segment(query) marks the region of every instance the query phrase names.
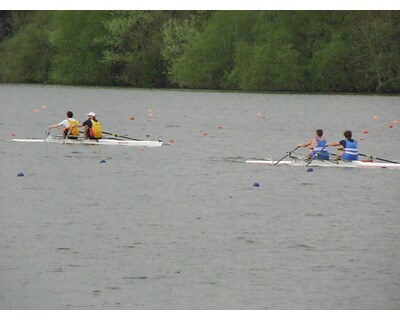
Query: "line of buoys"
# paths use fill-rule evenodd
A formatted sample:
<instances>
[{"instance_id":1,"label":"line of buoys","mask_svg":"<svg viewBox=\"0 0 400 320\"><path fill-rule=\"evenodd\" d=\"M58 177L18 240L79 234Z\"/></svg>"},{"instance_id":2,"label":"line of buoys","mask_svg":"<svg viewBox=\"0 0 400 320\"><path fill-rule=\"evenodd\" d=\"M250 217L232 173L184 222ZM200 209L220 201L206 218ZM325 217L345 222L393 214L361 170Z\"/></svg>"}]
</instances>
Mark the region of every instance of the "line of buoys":
<instances>
[{"instance_id":1,"label":"line of buoys","mask_svg":"<svg viewBox=\"0 0 400 320\"><path fill-rule=\"evenodd\" d=\"M391 121L393 122L386 127L389 128L391 129L394 128L394 124L395 126L398 122L398 120L394 119L396 120ZM374 120L378 120L379 118L379 116L378 115L374 115L373 118ZM363 134L368 134L368 130L364 129L362 131ZM359 138L361 139L357 139L360 140L364 140L363 138Z\"/></svg>"},{"instance_id":2,"label":"line of buoys","mask_svg":"<svg viewBox=\"0 0 400 320\"><path fill-rule=\"evenodd\" d=\"M396 120L393 120L392 124L388 125L388 128L394 128L392 127L398 123L398 120L394 119Z\"/></svg>"},{"instance_id":3,"label":"line of buoys","mask_svg":"<svg viewBox=\"0 0 400 320\"><path fill-rule=\"evenodd\" d=\"M209 134L207 131L202 131L204 130L200 131L202 135L203 136L205 137L210 135ZM218 125L215 127L219 130L222 130L223 128L223 126L222 125Z\"/></svg>"},{"instance_id":4,"label":"line of buoys","mask_svg":"<svg viewBox=\"0 0 400 320\"><path fill-rule=\"evenodd\" d=\"M39 108L35 108L34 111L36 113L37 113L41 110ZM47 106L43 105L42 104L41 109L45 110L43 109L46 109L46 107Z\"/></svg>"}]
</instances>

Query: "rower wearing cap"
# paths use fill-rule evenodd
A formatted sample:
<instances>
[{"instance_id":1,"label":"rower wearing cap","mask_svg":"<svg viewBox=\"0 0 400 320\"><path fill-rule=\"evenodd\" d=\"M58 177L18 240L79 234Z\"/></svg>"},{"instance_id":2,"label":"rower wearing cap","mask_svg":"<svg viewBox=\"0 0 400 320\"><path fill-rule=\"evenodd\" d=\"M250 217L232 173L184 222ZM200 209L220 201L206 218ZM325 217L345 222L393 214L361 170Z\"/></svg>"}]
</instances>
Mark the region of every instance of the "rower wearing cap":
<instances>
[{"instance_id":1,"label":"rower wearing cap","mask_svg":"<svg viewBox=\"0 0 400 320\"><path fill-rule=\"evenodd\" d=\"M102 138L102 130L100 122L96 119L96 115L93 111L87 114L88 118L88 119L82 123L77 124L75 127L85 127L84 134L85 139L93 139L97 140Z\"/></svg>"}]
</instances>

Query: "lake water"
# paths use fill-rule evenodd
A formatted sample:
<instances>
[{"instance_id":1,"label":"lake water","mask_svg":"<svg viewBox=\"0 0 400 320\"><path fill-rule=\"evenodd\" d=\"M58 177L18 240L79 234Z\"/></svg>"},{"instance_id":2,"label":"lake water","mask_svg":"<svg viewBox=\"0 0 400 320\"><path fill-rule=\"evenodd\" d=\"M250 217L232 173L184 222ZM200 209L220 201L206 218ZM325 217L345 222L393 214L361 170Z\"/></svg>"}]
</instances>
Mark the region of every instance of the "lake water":
<instances>
[{"instance_id":1,"label":"lake water","mask_svg":"<svg viewBox=\"0 0 400 320\"><path fill-rule=\"evenodd\" d=\"M311 173L303 167L269 167L245 164L246 159L280 158L297 145L313 137L316 128L322 128L328 141L340 141L343 130L350 129L359 141L360 152L392 160L400 160L399 124L387 127L400 118L400 96L265 94L90 88L24 85L0 85L0 125L1 169L0 204L2 227L0 235L0 309L337 309L400 309L400 170L378 169L315 168ZM69 109L79 121L84 121L88 112L96 112L104 130L141 139L156 139L160 136L171 144L158 148L132 148L116 146L92 146L10 142L10 138L44 137L47 127L62 120Z\"/></svg>"}]
</instances>

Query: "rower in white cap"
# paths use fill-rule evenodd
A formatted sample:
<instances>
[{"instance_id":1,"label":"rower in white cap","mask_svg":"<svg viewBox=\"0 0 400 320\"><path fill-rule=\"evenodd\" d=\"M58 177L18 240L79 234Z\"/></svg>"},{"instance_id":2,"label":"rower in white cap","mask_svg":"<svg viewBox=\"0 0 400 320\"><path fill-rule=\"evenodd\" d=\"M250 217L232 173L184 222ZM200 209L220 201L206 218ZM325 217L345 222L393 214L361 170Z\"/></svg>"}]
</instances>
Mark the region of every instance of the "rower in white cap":
<instances>
[{"instance_id":1,"label":"rower in white cap","mask_svg":"<svg viewBox=\"0 0 400 320\"><path fill-rule=\"evenodd\" d=\"M85 127L84 134L85 139L92 139L97 140L102 138L102 130L100 122L96 119L96 114L93 112L89 112L87 116L89 118L82 123L79 123L74 126L76 127Z\"/></svg>"}]
</instances>

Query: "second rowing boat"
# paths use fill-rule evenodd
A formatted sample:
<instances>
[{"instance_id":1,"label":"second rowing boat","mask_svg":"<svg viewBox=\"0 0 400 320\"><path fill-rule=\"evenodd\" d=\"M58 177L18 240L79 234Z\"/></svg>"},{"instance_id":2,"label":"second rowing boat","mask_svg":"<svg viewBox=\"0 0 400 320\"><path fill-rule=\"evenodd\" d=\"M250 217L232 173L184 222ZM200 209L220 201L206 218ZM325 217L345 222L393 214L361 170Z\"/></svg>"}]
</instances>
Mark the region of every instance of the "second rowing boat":
<instances>
[{"instance_id":1,"label":"second rowing boat","mask_svg":"<svg viewBox=\"0 0 400 320\"><path fill-rule=\"evenodd\" d=\"M355 161L346 161L338 160L340 161L318 160L317 159L309 163L308 167L331 167L354 168L383 168L400 169L400 163L386 163L382 162L362 161L359 160ZM306 166L309 161L299 160L278 161L266 160L246 160L246 163L253 164L268 165L272 166L276 165L281 166L281 165L296 166Z\"/></svg>"}]
</instances>

